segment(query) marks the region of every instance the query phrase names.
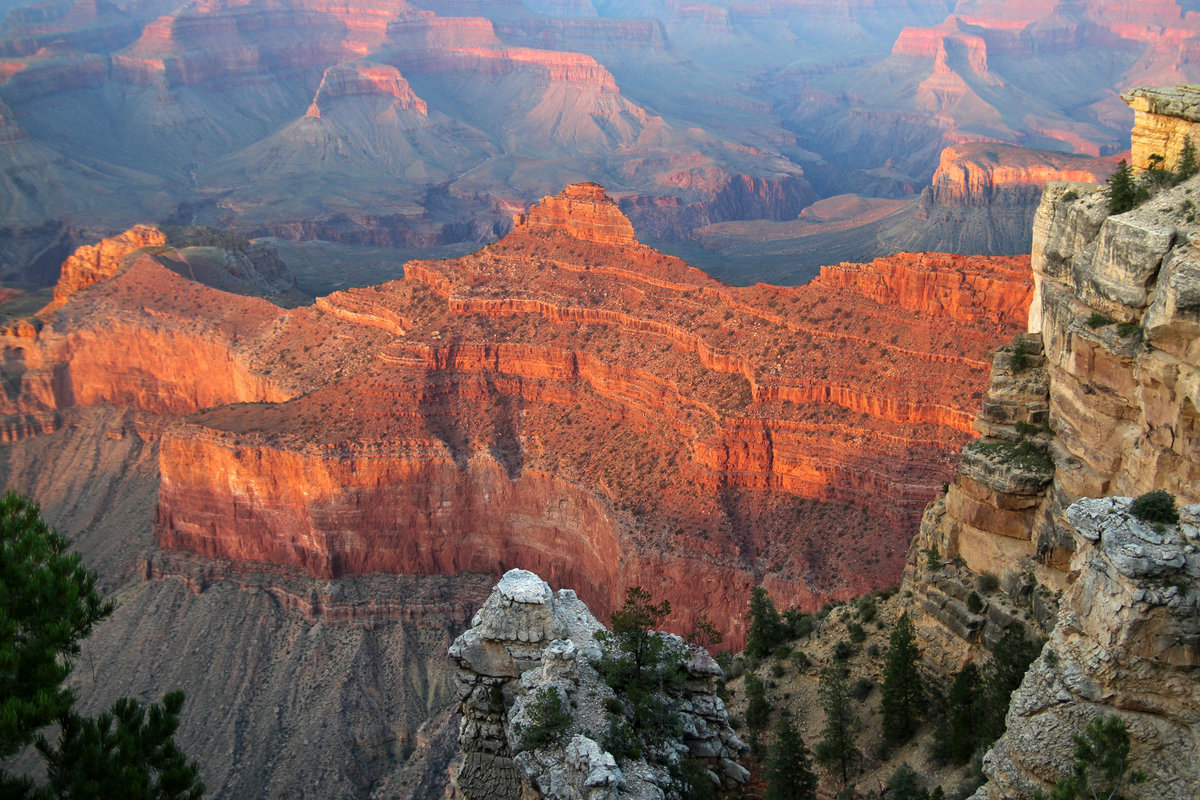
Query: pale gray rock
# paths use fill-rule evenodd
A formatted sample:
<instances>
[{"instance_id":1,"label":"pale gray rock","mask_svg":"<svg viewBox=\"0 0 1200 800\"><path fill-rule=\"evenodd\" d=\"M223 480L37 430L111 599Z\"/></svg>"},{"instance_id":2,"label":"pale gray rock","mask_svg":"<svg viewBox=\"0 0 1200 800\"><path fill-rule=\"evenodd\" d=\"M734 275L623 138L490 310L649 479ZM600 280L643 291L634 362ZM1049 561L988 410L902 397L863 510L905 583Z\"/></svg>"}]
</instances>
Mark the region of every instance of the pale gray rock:
<instances>
[{"instance_id":1,"label":"pale gray rock","mask_svg":"<svg viewBox=\"0 0 1200 800\"><path fill-rule=\"evenodd\" d=\"M594 635L604 629L572 590L554 591L534 573L513 569L503 577L474 618L472 626L455 641L448 652L458 667L461 767L452 778L460 795L467 800L530 800L541 797L557 800L662 800L673 787L668 765L684 755L706 760L712 778L731 787L745 783L749 773L735 762L749 751L730 727L724 705L714 691L723 671L708 652L688 646L678 635L658 634L678 657L685 674L685 683L668 697L678 710L684 738L665 744L652 763L642 760L621 764L599 744L608 726L608 705L615 697L594 666L601 654ZM559 739L536 748L529 747L527 733L534 724L535 709L548 692L554 692L572 719Z\"/></svg>"}]
</instances>

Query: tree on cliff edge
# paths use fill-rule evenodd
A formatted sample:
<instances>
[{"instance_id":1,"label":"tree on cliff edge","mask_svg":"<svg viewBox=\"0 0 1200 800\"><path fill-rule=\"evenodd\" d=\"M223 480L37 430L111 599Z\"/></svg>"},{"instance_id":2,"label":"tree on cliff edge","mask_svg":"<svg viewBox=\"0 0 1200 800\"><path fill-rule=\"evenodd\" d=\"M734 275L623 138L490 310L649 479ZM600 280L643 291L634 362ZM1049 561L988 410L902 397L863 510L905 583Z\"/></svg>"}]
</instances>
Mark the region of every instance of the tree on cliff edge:
<instances>
[{"instance_id":1,"label":"tree on cliff edge","mask_svg":"<svg viewBox=\"0 0 1200 800\"><path fill-rule=\"evenodd\" d=\"M68 542L42 521L37 504L10 491L0 502L0 758L8 757L33 743L47 763L47 783L43 786L0 769L0 796L18 798L75 798L120 797L124 800L194 800L205 792L194 763L189 763L172 741L183 699L182 693L167 694L161 706L151 706L148 714L134 701L124 698L95 720L75 714L73 693L62 686L83 638L112 610L112 604L103 602L96 589L96 574L83 569L79 555L67 553ZM38 731L55 722L60 727L56 743L48 742Z\"/></svg>"}]
</instances>

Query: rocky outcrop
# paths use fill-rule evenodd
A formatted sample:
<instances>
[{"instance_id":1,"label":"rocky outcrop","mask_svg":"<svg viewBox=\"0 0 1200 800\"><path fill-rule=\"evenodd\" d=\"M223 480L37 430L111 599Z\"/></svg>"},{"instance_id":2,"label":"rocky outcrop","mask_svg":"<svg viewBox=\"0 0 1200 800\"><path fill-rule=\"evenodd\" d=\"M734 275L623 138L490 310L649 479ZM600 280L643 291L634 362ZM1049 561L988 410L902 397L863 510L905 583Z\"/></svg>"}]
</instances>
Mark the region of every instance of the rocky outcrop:
<instances>
[{"instance_id":1,"label":"rocky outcrop","mask_svg":"<svg viewBox=\"0 0 1200 800\"><path fill-rule=\"evenodd\" d=\"M1200 789L1196 739L1200 724L1200 688L1194 678L1200 662L1200 549L1200 505L1182 508L1180 524L1147 523L1130 514L1130 497L1079 500L1066 512L1077 547L1070 562L1074 580L1066 592L1057 623L1047 645L1014 694L1007 721L1008 730L987 755L984 768L989 780L974 800L1030 797L1035 790L1048 791L1074 761L1074 734L1099 715L1117 715L1130 730L1132 765L1146 774L1146 782L1123 790L1129 797L1194 797Z\"/></svg>"},{"instance_id":2,"label":"rocky outcrop","mask_svg":"<svg viewBox=\"0 0 1200 800\"><path fill-rule=\"evenodd\" d=\"M544 198L527 212L514 216L514 228L532 233L549 231L560 232L581 240L618 246L636 244L633 226L627 218L608 197L603 187L593 183L571 185L559 195Z\"/></svg>"},{"instance_id":3,"label":"rocky outcrop","mask_svg":"<svg viewBox=\"0 0 1200 800\"><path fill-rule=\"evenodd\" d=\"M1160 157L1159 169L1176 169L1186 140L1190 139L1193 145L1200 148L1200 94L1200 86L1180 83L1174 87L1137 88L1121 96L1134 111L1134 124L1132 136L1131 164L1135 170L1144 170L1152 166L1151 157Z\"/></svg>"},{"instance_id":4,"label":"rocky outcrop","mask_svg":"<svg viewBox=\"0 0 1200 800\"><path fill-rule=\"evenodd\" d=\"M448 653L457 666L461 759L452 780L464 800L515 800L519 798L661 798L674 783L669 767L682 756L703 760L714 782L732 787L744 783L750 774L736 762L750 749L733 732L715 686L722 670L704 649L688 646L678 637L662 634L671 659L678 659L684 680L665 694L684 734L680 740L663 743L645 758L619 762L597 742L620 701L596 669L602 656L595 634L606 629L569 588L555 592L533 572L514 569L505 574L474 618L470 628L455 640ZM544 692L555 692L571 718L551 741L530 747L526 733L536 723L530 712Z\"/></svg>"},{"instance_id":5,"label":"rocky outcrop","mask_svg":"<svg viewBox=\"0 0 1200 800\"><path fill-rule=\"evenodd\" d=\"M1134 763L1152 777L1135 796L1191 796L1197 791L1194 770L1198 696L1188 677L1195 667L1195 504L1184 510L1182 526L1148 525L1128 516L1129 498L1164 488L1184 506L1200 501L1200 454L1196 410L1200 397L1200 304L1192 195L1200 184L1195 178L1119 215L1109 215L1107 194L1094 184L1052 183L1046 187L1033 230L1035 290L1027 334L998 354L977 427L985 437L964 447L956 478L928 509L909 553L905 583L919 603L914 619L936 669L948 675L992 646L1003 617L1025 616L1050 635L1050 643L1012 700L1008 732L986 760L990 783L977 798L1026 798L1051 786L1073 760L1072 734L1099 713L1117 713L1127 722L1134 744ZM978 582L999 590L974 615L961 601Z\"/></svg>"},{"instance_id":6,"label":"rocky outcrop","mask_svg":"<svg viewBox=\"0 0 1200 800\"><path fill-rule=\"evenodd\" d=\"M101 240L97 245L86 245L79 248L63 262L61 274L54 290L53 301L44 312L48 313L61 306L76 292L114 276L127 257L140 249L150 247L160 247L166 244L166 237L161 231L149 226L139 225L115 237Z\"/></svg>"}]
</instances>

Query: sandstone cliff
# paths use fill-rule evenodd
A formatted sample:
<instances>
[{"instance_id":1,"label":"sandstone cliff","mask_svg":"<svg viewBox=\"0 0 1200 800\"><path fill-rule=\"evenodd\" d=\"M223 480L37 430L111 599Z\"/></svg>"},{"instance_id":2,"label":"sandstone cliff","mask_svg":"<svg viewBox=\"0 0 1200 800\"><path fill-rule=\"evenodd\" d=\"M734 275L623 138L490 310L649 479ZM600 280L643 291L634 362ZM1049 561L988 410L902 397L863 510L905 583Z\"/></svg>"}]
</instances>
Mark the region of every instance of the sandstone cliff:
<instances>
[{"instance_id":1,"label":"sandstone cliff","mask_svg":"<svg viewBox=\"0 0 1200 800\"><path fill-rule=\"evenodd\" d=\"M1151 156L1161 157L1160 169L1175 169L1186 140L1190 139L1194 147L1200 140L1200 88L1194 85L1180 84L1174 87L1138 88L1121 96L1134 111L1131 164L1135 170L1144 170L1151 166Z\"/></svg>"},{"instance_id":2,"label":"sandstone cliff","mask_svg":"<svg viewBox=\"0 0 1200 800\"><path fill-rule=\"evenodd\" d=\"M620 763L598 743L618 698L596 669L602 656L594 634L605 629L569 588L554 592L535 573L514 569L506 573L473 619L471 627L455 640L448 653L457 666L461 758L452 780L464 800L515 800L523 798L615 800L619 798L662 798L665 791L682 791L669 767L685 757L702 760L713 782L732 788L745 783L749 773L735 761L750 750L731 729L723 702L716 694L716 681L723 672L704 648L690 647L677 637L662 634L685 679L664 696L678 715L682 736L649 758L627 759ZM531 708L544 691L558 693L571 719L556 740L534 747L528 743L526 730L532 725Z\"/></svg>"}]
</instances>

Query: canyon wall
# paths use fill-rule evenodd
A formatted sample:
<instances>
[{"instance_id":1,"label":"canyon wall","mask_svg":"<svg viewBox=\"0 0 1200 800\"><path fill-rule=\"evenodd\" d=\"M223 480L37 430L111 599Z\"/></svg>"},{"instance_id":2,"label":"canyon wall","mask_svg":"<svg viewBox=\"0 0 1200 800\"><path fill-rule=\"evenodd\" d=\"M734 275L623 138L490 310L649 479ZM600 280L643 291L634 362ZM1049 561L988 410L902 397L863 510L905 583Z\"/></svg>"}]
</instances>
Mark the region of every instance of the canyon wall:
<instances>
[{"instance_id":1,"label":"canyon wall","mask_svg":"<svg viewBox=\"0 0 1200 800\"><path fill-rule=\"evenodd\" d=\"M538 569L555 583L573 586L601 613L607 613L629 585L645 584L685 609L672 625L685 627L702 612L719 621L737 642L749 588L765 582L784 604L812 605L827 597L885 581L901 555L894 542L941 479L947 452L970 437L967 405L995 327L1019 321L1027 290L1019 258L992 264L983 259L897 258L862 267L854 280L822 279L803 289L727 287L679 261L632 242L629 224L599 186L584 185L538 204L506 239L461 260L410 262L404 282L334 294L292 314L297 329L335 323L384 335L360 373L343 372L323 388L279 405L207 411L170 430L164 439L158 529L163 546L221 557L288 563L329 576L374 571L428 572L489 571L514 564ZM827 551L848 547L853 530L861 560L851 569L838 567ZM894 367L877 376L864 375L860 363L883 352ZM829 513L835 508L861 508L839 523Z\"/></svg>"},{"instance_id":2,"label":"canyon wall","mask_svg":"<svg viewBox=\"0 0 1200 800\"><path fill-rule=\"evenodd\" d=\"M182 278L210 238L144 248L134 233L123 252L81 251L71 263L104 260L106 277L83 288L85 269L66 270L61 295L36 324L15 325L6 333L6 435L11 442L56 428L72 409L110 404L156 414L190 415L163 431L156 530L161 546L214 558L297 567L324 578L379 572L422 574L489 573L516 565L536 568L557 584L574 586L601 615L610 611L629 585L645 585L684 609L670 624L684 630L704 612L739 642L750 587L766 584L781 604L811 606L891 581L899 571L907 528L948 473L951 452L972 437L970 414L997 331L1022 326L1028 287L1022 261L916 255L837 267L805 288L731 287L634 241L630 224L600 186L584 184L533 207L507 239L460 260L411 262L402 281L334 294L290 311L256 298L226 294ZM873 375L861 368L870 362L887 364Z\"/></svg>"}]
</instances>

